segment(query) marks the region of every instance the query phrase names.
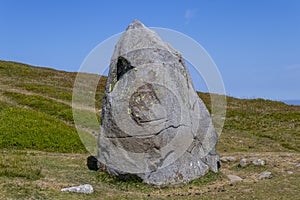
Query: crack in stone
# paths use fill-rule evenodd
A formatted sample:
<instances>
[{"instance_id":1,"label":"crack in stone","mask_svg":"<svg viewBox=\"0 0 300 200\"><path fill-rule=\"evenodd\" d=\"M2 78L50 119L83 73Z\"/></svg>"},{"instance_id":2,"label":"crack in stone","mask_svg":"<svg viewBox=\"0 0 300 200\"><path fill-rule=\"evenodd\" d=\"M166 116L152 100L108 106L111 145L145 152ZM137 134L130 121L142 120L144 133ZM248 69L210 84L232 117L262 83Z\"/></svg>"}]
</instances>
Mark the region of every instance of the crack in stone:
<instances>
[{"instance_id":1,"label":"crack in stone","mask_svg":"<svg viewBox=\"0 0 300 200\"><path fill-rule=\"evenodd\" d=\"M106 138L117 139L126 138L130 138L134 137L139 138L152 136L156 136L163 132L164 131L170 128L172 128L176 129L182 126L188 126L184 124L180 124L178 125L171 125L165 128L164 128L158 132L153 134L137 135L129 135L116 137L110 136L106 136Z\"/></svg>"},{"instance_id":2,"label":"crack in stone","mask_svg":"<svg viewBox=\"0 0 300 200\"><path fill-rule=\"evenodd\" d=\"M146 123L159 121L164 119L166 118L157 118L159 119L145 120L140 120L140 123ZM166 120L163 122L167 122L169 120Z\"/></svg>"},{"instance_id":3,"label":"crack in stone","mask_svg":"<svg viewBox=\"0 0 300 200\"><path fill-rule=\"evenodd\" d=\"M166 161L166 159L170 154L174 153L174 150L173 150L169 152L164 156L164 158L159 159L159 161L155 163L155 169L150 172L150 174L156 172L158 168L162 166L164 161L165 159Z\"/></svg>"},{"instance_id":4,"label":"crack in stone","mask_svg":"<svg viewBox=\"0 0 300 200\"><path fill-rule=\"evenodd\" d=\"M151 135L156 136L158 135L162 132L170 128L172 128L176 129L182 126L187 126L183 124L180 124L176 126L175 125L171 125L165 128L154 134Z\"/></svg>"},{"instance_id":5,"label":"crack in stone","mask_svg":"<svg viewBox=\"0 0 300 200\"><path fill-rule=\"evenodd\" d=\"M188 149L187 150L188 153L190 153L198 146L202 146L202 142L199 138L195 137L194 137L192 142Z\"/></svg>"}]
</instances>

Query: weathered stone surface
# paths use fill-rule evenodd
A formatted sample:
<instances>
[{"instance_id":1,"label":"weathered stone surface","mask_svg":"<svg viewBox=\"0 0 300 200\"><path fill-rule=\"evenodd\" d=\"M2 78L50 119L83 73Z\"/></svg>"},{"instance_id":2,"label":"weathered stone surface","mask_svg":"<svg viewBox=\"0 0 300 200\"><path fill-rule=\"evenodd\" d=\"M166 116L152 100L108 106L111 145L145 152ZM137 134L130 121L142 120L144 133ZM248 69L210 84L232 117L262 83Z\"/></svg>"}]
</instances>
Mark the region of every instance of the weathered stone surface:
<instances>
[{"instance_id":1,"label":"weathered stone surface","mask_svg":"<svg viewBox=\"0 0 300 200\"><path fill-rule=\"evenodd\" d=\"M66 192L72 192L79 193L90 194L94 192L92 191L94 191L92 186L89 184L84 184L86 185L82 185L71 187L61 189L61 191Z\"/></svg>"},{"instance_id":2,"label":"weathered stone surface","mask_svg":"<svg viewBox=\"0 0 300 200\"><path fill-rule=\"evenodd\" d=\"M123 177L139 177L146 183L160 185L184 183L204 175L209 169L217 173L219 165L219 157L215 150L218 136L214 128L208 111L202 101L195 92L189 72L180 53L166 43L153 31L147 28L138 21L134 21L122 35L116 46L111 61L108 79L102 105L102 118L98 143L99 151L97 159L103 164L108 172L112 175Z\"/></svg>"},{"instance_id":3,"label":"weathered stone surface","mask_svg":"<svg viewBox=\"0 0 300 200\"><path fill-rule=\"evenodd\" d=\"M263 171L265 172L260 173L257 177L259 180L264 179L271 179L272 177L272 173L267 171Z\"/></svg>"},{"instance_id":4,"label":"weathered stone surface","mask_svg":"<svg viewBox=\"0 0 300 200\"><path fill-rule=\"evenodd\" d=\"M240 177L235 175L227 175L228 179L229 179L233 182L243 181L244 180Z\"/></svg>"}]
</instances>

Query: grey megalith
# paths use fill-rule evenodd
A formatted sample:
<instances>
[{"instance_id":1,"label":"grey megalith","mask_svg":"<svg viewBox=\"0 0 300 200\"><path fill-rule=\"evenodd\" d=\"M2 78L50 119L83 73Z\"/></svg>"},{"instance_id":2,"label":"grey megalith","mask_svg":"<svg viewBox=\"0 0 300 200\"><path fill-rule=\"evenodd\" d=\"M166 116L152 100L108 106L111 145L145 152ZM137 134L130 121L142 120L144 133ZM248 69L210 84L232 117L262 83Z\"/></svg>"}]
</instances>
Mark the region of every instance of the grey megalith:
<instances>
[{"instance_id":1,"label":"grey megalith","mask_svg":"<svg viewBox=\"0 0 300 200\"><path fill-rule=\"evenodd\" d=\"M139 177L146 183L156 185L164 185L186 183L205 174L210 170L217 173L219 162L219 155L215 152L218 136L214 128L208 111L204 104L195 91L188 69L181 54L164 41L153 31L144 26L141 22L135 20L130 24L117 43L110 64L109 73L102 105L102 115L101 128L98 143L98 160L111 175L122 177Z\"/></svg>"}]
</instances>

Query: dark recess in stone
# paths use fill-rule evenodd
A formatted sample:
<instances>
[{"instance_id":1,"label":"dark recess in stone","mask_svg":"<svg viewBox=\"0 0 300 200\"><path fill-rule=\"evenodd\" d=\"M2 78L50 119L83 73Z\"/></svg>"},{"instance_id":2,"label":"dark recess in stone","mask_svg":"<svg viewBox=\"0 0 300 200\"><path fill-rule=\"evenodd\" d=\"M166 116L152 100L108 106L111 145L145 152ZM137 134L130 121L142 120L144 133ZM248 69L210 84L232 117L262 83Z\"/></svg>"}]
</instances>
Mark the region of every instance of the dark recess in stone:
<instances>
[{"instance_id":1,"label":"dark recess in stone","mask_svg":"<svg viewBox=\"0 0 300 200\"><path fill-rule=\"evenodd\" d=\"M221 167L221 165L220 161L217 161L217 168L220 169Z\"/></svg>"},{"instance_id":2,"label":"dark recess in stone","mask_svg":"<svg viewBox=\"0 0 300 200\"><path fill-rule=\"evenodd\" d=\"M135 67L131 66L131 63L125 58L121 56L118 57L117 68L117 80L121 80L120 79L123 75Z\"/></svg>"}]
</instances>

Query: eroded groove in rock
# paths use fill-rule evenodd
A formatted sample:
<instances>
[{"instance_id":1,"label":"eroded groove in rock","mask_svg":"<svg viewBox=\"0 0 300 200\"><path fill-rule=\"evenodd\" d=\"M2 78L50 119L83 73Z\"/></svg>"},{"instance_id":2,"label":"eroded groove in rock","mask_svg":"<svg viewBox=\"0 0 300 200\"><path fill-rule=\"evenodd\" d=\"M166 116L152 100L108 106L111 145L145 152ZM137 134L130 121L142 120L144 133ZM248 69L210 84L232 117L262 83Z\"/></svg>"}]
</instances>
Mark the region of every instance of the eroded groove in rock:
<instances>
[{"instance_id":1,"label":"eroded groove in rock","mask_svg":"<svg viewBox=\"0 0 300 200\"><path fill-rule=\"evenodd\" d=\"M178 124L180 125L171 125L157 132L150 135L139 135L135 137L137 138L148 138L154 136L156 136L162 133L162 132L167 130L171 128L176 129L182 126L187 126L183 124ZM107 136L107 138L131 138L135 136L129 135L125 135L127 136Z\"/></svg>"}]
</instances>

